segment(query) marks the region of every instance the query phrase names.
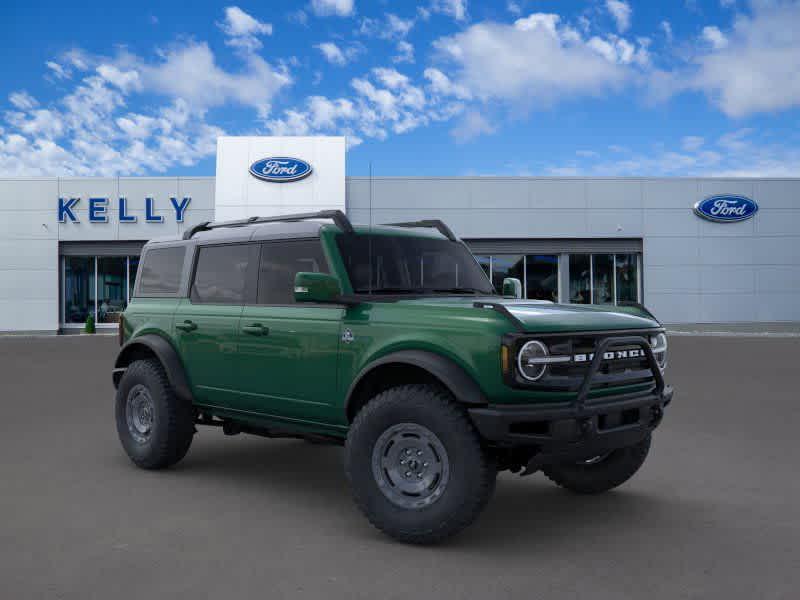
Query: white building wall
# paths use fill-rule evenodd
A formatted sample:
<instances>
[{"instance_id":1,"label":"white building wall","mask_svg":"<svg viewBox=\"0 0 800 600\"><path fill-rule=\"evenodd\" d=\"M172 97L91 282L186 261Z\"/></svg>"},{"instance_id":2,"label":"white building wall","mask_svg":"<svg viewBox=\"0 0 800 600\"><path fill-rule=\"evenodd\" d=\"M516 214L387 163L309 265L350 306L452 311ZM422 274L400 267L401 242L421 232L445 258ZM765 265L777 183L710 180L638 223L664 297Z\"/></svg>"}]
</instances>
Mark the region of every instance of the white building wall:
<instances>
[{"instance_id":1,"label":"white building wall","mask_svg":"<svg viewBox=\"0 0 800 600\"><path fill-rule=\"evenodd\" d=\"M134 240L146 241L152 238L179 234L194 224L214 219L214 178L206 177L173 178L26 178L0 179L0 332L55 332L59 329L60 277L59 242ZM108 199L107 222L91 223L88 217L88 199L92 197ZM81 198L73 210L78 222L58 222L58 198ZM169 197L181 198L192 197L183 223L177 223ZM145 211L145 197L153 197L157 213L164 216L164 223L146 223ZM137 215L136 223L119 223L118 200L121 195L128 199L128 214Z\"/></svg>"},{"instance_id":2,"label":"white building wall","mask_svg":"<svg viewBox=\"0 0 800 600\"><path fill-rule=\"evenodd\" d=\"M290 213L336 209L345 210L345 137L247 137L218 137L216 176L216 218L223 221L255 216L272 216ZM307 178L293 182L278 183L265 181L256 178L249 173L250 164L267 157L289 157L298 158L312 165L313 171Z\"/></svg>"},{"instance_id":3,"label":"white building wall","mask_svg":"<svg viewBox=\"0 0 800 600\"><path fill-rule=\"evenodd\" d=\"M56 200L58 196L58 180L54 179L38 179L0 179L0 331L55 331L58 327L58 252Z\"/></svg>"},{"instance_id":4,"label":"white building wall","mask_svg":"<svg viewBox=\"0 0 800 600\"><path fill-rule=\"evenodd\" d=\"M642 238L644 254L643 283L645 304L665 323L699 323L775 321L800 321L800 179L700 179L482 178L373 178L370 212L370 180L362 177L347 179L348 214L355 222L375 224L437 217L448 223L459 236L467 238ZM741 194L756 200L760 211L750 220L737 223L713 223L697 217L692 210L694 203L712 194Z\"/></svg>"}]
</instances>

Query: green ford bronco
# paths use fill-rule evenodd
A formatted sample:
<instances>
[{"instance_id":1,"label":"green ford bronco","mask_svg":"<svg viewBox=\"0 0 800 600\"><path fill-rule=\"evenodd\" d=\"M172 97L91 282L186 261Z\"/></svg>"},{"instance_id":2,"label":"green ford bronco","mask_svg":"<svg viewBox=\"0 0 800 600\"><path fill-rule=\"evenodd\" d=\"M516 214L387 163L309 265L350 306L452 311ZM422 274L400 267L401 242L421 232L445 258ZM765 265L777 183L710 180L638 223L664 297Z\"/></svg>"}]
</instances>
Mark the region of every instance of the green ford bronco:
<instances>
[{"instance_id":1,"label":"green ford bronco","mask_svg":"<svg viewBox=\"0 0 800 600\"><path fill-rule=\"evenodd\" d=\"M132 299L120 322L120 350L114 369L116 427L125 452L136 465L148 469L166 468L185 457L198 426L217 426L227 435L242 433L343 444L346 473L357 505L377 528L404 542L429 543L447 538L474 521L492 495L498 470L530 474L540 470L556 484L578 493L599 493L624 483L642 466L672 391L663 381L668 339L658 321L643 306L573 306L521 299L519 280L506 279L500 296L466 246L439 220L355 228L340 210L197 225L179 239L154 241L145 245Z\"/></svg>"}]
</instances>

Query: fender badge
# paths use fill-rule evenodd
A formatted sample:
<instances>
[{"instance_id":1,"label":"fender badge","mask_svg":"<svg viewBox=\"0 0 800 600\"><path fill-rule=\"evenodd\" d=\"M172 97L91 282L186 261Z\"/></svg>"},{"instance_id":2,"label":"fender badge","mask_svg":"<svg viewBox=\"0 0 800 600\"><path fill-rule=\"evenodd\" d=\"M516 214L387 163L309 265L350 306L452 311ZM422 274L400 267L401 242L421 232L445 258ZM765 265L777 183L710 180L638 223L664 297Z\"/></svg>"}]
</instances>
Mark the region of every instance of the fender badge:
<instances>
[{"instance_id":1,"label":"fender badge","mask_svg":"<svg viewBox=\"0 0 800 600\"><path fill-rule=\"evenodd\" d=\"M341 339L344 343L348 343L348 344L354 341L354 336L350 328L345 328L342 333L341 338Z\"/></svg>"}]
</instances>

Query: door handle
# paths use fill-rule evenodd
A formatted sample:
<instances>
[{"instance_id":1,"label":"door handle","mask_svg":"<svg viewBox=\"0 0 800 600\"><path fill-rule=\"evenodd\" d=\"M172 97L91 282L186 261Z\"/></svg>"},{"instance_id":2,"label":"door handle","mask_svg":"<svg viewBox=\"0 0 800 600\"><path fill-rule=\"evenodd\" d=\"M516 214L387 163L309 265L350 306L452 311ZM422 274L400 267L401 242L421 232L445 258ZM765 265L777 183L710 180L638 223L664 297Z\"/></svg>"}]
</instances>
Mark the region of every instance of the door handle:
<instances>
[{"instance_id":1,"label":"door handle","mask_svg":"<svg viewBox=\"0 0 800 600\"><path fill-rule=\"evenodd\" d=\"M243 326L242 329L243 332L252 335L268 335L269 332L268 328L259 323L254 323L254 324Z\"/></svg>"},{"instance_id":2,"label":"door handle","mask_svg":"<svg viewBox=\"0 0 800 600\"><path fill-rule=\"evenodd\" d=\"M185 320L184 322L175 324L176 329L186 332L190 332L195 330L199 327L195 323L190 320Z\"/></svg>"}]
</instances>

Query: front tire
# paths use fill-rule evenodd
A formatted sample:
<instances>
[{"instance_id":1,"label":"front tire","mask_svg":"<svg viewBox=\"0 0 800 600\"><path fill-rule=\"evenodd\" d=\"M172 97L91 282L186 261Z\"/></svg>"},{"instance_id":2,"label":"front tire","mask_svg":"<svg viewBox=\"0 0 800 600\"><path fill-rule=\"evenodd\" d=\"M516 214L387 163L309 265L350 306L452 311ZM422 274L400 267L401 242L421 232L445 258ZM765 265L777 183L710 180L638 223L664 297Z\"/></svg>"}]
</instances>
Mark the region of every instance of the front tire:
<instances>
[{"instance_id":1,"label":"front tire","mask_svg":"<svg viewBox=\"0 0 800 600\"><path fill-rule=\"evenodd\" d=\"M608 491L626 482L639 470L648 455L651 444L651 436L647 435L641 442L628 447L617 449L607 454L576 463L562 463L542 468L544 474L556 484L576 493L585 494L595 494Z\"/></svg>"},{"instance_id":2,"label":"front tire","mask_svg":"<svg viewBox=\"0 0 800 600\"><path fill-rule=\"evenodd\" d=\"M345 451L346 470L356 504L375 527L399 541L418 544L435 543L456 534L475 520L487 503L493 491L496 478L495 466L481 446L480 439L462 407L456 404L448 393L432 385L405 385L387 390L373 398L357 415L349 430Z\"/></svg>"},{"instance_id":3,"label":"front tire","mask_svg":"<svg viewBox=\"0 0 800 600\"><path fill-rule=\"evenodd\" d=\"M154 359L136 361L130 364L120 380L116 395L115 408L116 425L120 441L129 458L138 466L145 469L162 469L177 463L185 456L191 444L194 433L194 414L191 404L176 397L161 363Z\"/></svg>"}]
</instances>

